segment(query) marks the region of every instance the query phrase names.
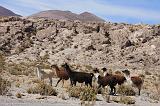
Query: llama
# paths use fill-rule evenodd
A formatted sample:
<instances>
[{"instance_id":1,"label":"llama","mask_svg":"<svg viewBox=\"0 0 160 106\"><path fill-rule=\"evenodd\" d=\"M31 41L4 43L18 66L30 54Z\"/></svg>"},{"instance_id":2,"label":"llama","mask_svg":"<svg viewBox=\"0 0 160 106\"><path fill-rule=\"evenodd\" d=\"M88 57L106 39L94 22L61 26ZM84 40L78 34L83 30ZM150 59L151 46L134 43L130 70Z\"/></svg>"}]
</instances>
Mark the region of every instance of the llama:
<instances>
[{"instance_id":1,"label":"llama","mask_svg":"<svg viewBox=\"0 0 160 106\"><path fill-rule=\"evenodd\" d=\"M70 80L72 86L75 85L75 87L77 82L81 83L85 82L85 86L86 84L88 87L88 83L92 88L92 79L94 75L93 73L78 72L72 71L67 63L66 63L63 65L61 66L64 67L65 71L68 73Z\"/></svg>"},{"instance_id":2,"label":"llama","mask_svg":"<svg viewBox=\"0 0 160 106\"><path fill-rule=\"evenodd\" d=\"M58 80L56 85L55 86L56 88L58 84L62 79L63 85L62 83L62 88L64 84L64 80L68 80L69 78L68 73L62 68L58 68L58 66L56 65L52 65L51 68L56 70L57 77L60 79Z\"/></svg>"},{"instance_id":3,"label":"llama","mask_svg":"<svg viewBox=\"0 0 160 106\"><path fill-rule=\"evenodd\" d=\"M123 75L117 74L108 74L106 71L108 70L106 68L102 68L103 72L104 77L103 75L103 77L101 76L98 77L98 81L99 87L98 87L99 89L102 85L103 88L108 85L108 87L109 85L111 90L110 93L112 95L114 95L116 92L116 88L115 87L118 83L118 85L122 85L126 80L126 79Z\"/></svg>"},{"instance_id":4,"label":"llama","mask_svg":"<svg viewBox=\"0 0 160 106\"><path fill-rule=\"evenodd\" d=\"M117 83L116 77L109 74L104 75L106 76L100 76L99 74L98 78L98 82L97 83L99 84L98 88L103 87L103 88L108 85L110 87L111 91L110 90L110 95L114 95L116 92L116 88L114 87L118 84Z\"/></svg>"},{"instance_id":5,"label":"llama","mask_svg":"<svg viewBox=\"0 0 160 106\"><path fill-rule=\"evenodd\" d=\"M55 72L53 70L49 69L42 69L41 70L40 65L37 65L36 71L37 73L38 78L39 78L44 81L44 79L45 79L49 78L50 82L51 87L52 85L52 78L55 74Z\"/></svg>"},{"instance_id":6,"label":"llama","mask_svg":"<svg viewBox=\"0 0 160 106\"><path fill-rule=\"evenodd\" d=\"M124 73L127 79L127 82L132 85L138 88L138 95L140 95L141 89L144 81L142 77L138 76L130 76L130 71L128 70L123 70L122 72Z\"/></svg>"},{"instance_id":7,"label":"llama","mask_svg":"<svg viewBox=\"0 0 160 106\"><path fill-rule=\"evenodd\" d=\"M126 80L126 79L120 71L115 71L115 73L113 74L108 74L107 69L106 68L102 68L103 72L103 75L106 76L111 75L115 77L116 77L116 78L118 85L122 85ZM108 72L111 73L113 72Z\"/></svg>"}]
</instances>

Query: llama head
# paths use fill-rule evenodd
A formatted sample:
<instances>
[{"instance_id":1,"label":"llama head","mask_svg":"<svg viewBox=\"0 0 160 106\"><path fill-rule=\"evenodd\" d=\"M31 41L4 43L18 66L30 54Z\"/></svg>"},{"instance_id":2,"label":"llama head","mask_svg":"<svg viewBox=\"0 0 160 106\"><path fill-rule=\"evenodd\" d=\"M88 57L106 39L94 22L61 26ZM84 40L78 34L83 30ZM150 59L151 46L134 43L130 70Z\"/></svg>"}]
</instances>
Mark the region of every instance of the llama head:
<instances>
[{"instance_id":1,"label":"llama head","mask_svg":"<svg viewBox=\"0 0 160 106\"><path fill-rule=\"evenodd\" d=\"M59 67L55 64L51 65L51 68L54 68Z\"/></svg>"},{"instance_id":2,"label":"llama head","mask_svg":"<svg viewBox=\"0 0 160 106\"><path fill-rule=\"evenodd\" d=\"M93 77L95 75L92 73L90 73L91 77Z\"/></svg>"},{"instance_id":3,"label":"llama head","mask_svg":"<svg viewBox=\"0 0 160 106\"><path fill-rule=\"evenodd\" d=\"M37 65L36 63L36 67L40 67L40 66L39 62Z\"/></svg>"},{"instance_id":4,"label":"llama head","mask_svg":"<svg viewBox=\"0 0 160 106\"><path fill-rule=\"evenodd\" d=\"M126 76L130 76L130 71L127 69L122 71Z\"/></svg>"},{"instance_id":5,"label":"llama head","mask_svg":"<svg viewBox=\"0 0 160 106\"><path fill-rule=\"evenodd\" d=\"M103 69L102 67L102 71L105 72L108 70L104 67Z\"/></svg>"},{"instance_id":6,"label":"llama head","mask_svg":"<svg viewBox=\"0 0 160 106\"><path fill-rule=\"evenodd\" d=\"M99 73L99 71L96 67L95 69L93 69L94 74L95 73Z\"/></svg>"},{"instance_id":7,"label":"llama head","mask_svg":"<svg viewBox=\"0 0 160 106\"><path fill-rule=\"evenodd\" d=\"M69 68L69 65L66 63L65 63L61 65L63 68Z\"/></svg>"}]
</instances>

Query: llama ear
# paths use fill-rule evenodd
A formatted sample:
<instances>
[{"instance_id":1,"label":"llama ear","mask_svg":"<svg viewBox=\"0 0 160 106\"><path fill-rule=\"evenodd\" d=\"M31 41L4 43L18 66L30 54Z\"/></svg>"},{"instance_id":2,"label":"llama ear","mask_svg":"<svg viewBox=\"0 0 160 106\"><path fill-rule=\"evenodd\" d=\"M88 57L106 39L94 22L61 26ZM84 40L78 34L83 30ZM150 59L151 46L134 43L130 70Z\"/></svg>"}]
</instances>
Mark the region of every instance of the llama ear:
<instances>
[{"instance_id":1,"label":"llama ear","mask_svg":"<svg viewBox=\"0 0 160 106\"><path fill-rule=\"evenodd\" d=\"M38 62L36 65L37 67L41 65L39 64Z\"/></svg>"},{"instance_id":2,"label":"llama ear","mask_svg":"<svg viewBox=\"0 0 160 106\"><path fill-rule=\"evenodd\" d=\"M93 73L89 73L91 74L91 78L92 77L95 75Z\"/></svg>"}]
</instances>

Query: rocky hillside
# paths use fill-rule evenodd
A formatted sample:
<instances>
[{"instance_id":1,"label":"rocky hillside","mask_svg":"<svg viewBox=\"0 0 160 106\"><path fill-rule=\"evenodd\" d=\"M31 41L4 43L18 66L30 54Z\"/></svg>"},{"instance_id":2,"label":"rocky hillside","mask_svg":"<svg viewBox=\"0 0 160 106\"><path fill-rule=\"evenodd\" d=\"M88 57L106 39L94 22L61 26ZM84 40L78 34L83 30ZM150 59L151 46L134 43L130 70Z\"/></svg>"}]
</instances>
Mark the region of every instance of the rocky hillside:
<instances>
[{"instance_id":1,"label":"rocky hillside","mask_svg":"<svg viewBox=\"0 0 160 106\"><path fill-rule=\"evenodd\" d=\"M102 18L95 16L97 15L91 14L93 13L86 12L79 14L72 13L71 11L67 11L55 10L47 10L49 11L44 11L34 14L28 17L32 18L30 17L35 18L40 17L40 18L44 17L42 18L52 19L67 20L72 20L70 21L79 20L84 22L88 21L103 22L105 22L105 20L101 19Z\"/></svg>"},{"instance_id":2,"label":"rocky hillside","mask_svg":"<svg viewBox=\"0 0 160 106\"><path fill-rule=\"evenodd\" d=\"M78 67L83 67L81 66L90 67L96 67L100 68L104 67L109 67L115 69L129 68L135 70L139 70L143 69L150 70L158 70L160 67L160 25L144 25L140 24L138 25L134 25L122 23L91 23L86 23L67 21L60 21L48 19L23 19L16 17L12 17L8 18L0 18L0 51L7 56L8 62L23 62L31 60L34 61L41 57L45 59L51 64L61 64L67 62Z\"/></svg>"},{"instance_id":3,"label":"rocky hillside","mask_svg":"<svg viewBox=\"0 0 160 106\"><path fill-rule=\"evenodd\" d=\"M0 16L20 16L16 14L10 10L7 9L1 6L0 7Z\"/></svg>"}]
</instances>

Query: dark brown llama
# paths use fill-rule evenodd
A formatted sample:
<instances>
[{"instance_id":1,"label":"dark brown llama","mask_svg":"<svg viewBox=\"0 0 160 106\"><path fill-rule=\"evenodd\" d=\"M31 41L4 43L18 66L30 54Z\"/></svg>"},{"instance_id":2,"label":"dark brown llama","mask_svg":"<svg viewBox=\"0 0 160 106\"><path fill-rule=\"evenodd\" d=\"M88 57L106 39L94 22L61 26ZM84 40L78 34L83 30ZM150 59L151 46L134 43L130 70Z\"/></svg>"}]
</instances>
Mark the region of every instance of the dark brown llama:
<instances>
[{"instance_id":1,"label":"dark brown llama","mask_svg":"<svg viewBox=\"0 0 160 106\"><path fill-rule=\"evenodd\" d=\"M75 87L77 82L81 83L85 82L85 86L86 84L88 87L88 83L92 88L92 79L94 75L93 73L78 72L72 71L67 63L66 63L63 65L62 66L68 74L70 79L71 84L72 86L75 85Z\"/></svg>"}]
</instances>

